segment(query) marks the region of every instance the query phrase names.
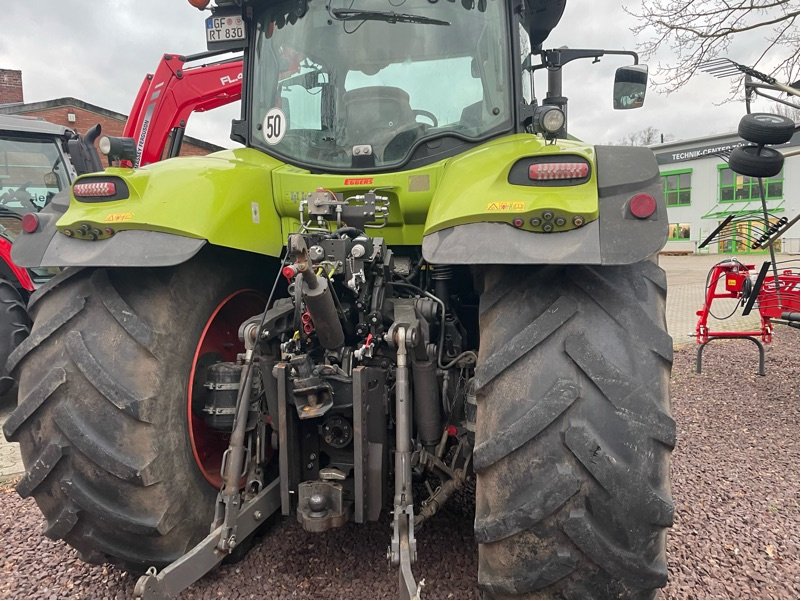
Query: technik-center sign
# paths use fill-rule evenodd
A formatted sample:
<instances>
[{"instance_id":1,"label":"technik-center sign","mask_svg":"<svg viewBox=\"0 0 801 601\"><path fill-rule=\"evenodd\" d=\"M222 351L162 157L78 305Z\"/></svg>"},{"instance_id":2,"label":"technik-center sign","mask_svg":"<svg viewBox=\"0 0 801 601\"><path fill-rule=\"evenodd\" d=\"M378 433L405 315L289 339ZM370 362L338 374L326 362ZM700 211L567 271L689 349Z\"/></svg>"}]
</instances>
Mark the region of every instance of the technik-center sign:
<instances>
[{"instance_id":1,"label":"technik-center sign","mask_svg":"<svg viewBox=\"0 0 801 601\"><path fill-rule=\"evenodd\" d=\"M729 152L736 148L750 143L742 139L737 139L730 142L711 145L700 146L673 151L659 152L655 153L657 163L661 165L701 159L717 155L724 152ZM799 131L796 131L790 141L785 144L775 146L775 148L783 148L797 146L799 145Z\"/></svg>"}]
</instances>

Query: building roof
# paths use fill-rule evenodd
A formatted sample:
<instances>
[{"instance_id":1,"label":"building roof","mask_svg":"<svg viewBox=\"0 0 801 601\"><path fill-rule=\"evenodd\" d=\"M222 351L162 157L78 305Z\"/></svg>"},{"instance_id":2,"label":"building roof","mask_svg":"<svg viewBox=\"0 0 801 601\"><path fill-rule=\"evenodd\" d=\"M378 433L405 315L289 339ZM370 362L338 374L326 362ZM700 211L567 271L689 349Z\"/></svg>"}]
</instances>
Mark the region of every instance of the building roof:
<instances>
[{"instance_id":1,"label":"building roof","mask_svg":"<svg viewBox=\"0 0 801 601\"><path fill-rule=\"evenodd\" d=\"M656 144L648 147L654 152L658 165L665 165L707 158L727 156L734 148L748 144L746 140L742 139L737 132L731 132L702 137ZM799 144L799 127L796 123L794 134L790 141L784 144L772 146L777 149L797 148Z\"/></svg>"},{"instance_id":2,"label":"building roof","mask_svg":"<svg viewBox=\"0 0 801 601\"><path fill-rule=\"evenodd\" d=\"M8 104L0 105L0 115L18 115L64 107L72 107L82 109L108 118L125 122L128 118L124 114L95 105L73 97L64 97L62 98L36 102ZM220 146L189 136L185 136L183 141L212 152L223 150Z\"/></svg>"},{"instance_id":3,"label":"building roof","mask_svg":"<svg viewBox=\"0 0 801 601\"><path fill-rule=\"evenodd\" d=\"M683 148L689 146L710 146L715 144L715 143L741 139L737 131L722 133L681 140L675 140L657 144L653 144L649 146L655 153L663 152L674 149ZM795 126L796 133L792 141L779 146L798 145L798 137L799 125L797 122Z\"/></svg>"}]
</instances>

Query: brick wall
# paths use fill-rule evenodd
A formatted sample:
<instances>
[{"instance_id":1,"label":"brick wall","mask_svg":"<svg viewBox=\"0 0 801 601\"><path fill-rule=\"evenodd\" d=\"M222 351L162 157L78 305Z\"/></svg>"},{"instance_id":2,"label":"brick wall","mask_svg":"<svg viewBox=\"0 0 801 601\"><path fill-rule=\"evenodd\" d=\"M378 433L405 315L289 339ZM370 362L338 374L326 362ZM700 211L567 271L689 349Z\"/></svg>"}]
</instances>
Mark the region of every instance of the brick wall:
<instances>
[{"instance_id":1,"label":"brick wall","mask_svg":"<svg viewBox=\"0 0 801 601\"><path fill-rule=\"evenodd\" d=\"M16 70L0 69L0 105L4 104L19 103L24 102L23 98L22 71Z\"/></svg>"},{"instance_id":2,"label":"brick wall","mask_svg":"<svg viewBox=\"0 0 801 601\"><path fill-rule=\"evenodd\" d=\"M81 134L85 132L99 122L104 135L115 136L122 136L125 119L117 119L98 114L79 107L65 106L46 110L25 112L24 115L38 117L52 123L59 124L74 130ZM192 144L185 140L182 146L180 156L203 156L209 153L207 149ZM69 121L68 114L74 115L75 121ZM105 156L101 155L102 163L107 164Z\"/></svg>"}]
</instances>

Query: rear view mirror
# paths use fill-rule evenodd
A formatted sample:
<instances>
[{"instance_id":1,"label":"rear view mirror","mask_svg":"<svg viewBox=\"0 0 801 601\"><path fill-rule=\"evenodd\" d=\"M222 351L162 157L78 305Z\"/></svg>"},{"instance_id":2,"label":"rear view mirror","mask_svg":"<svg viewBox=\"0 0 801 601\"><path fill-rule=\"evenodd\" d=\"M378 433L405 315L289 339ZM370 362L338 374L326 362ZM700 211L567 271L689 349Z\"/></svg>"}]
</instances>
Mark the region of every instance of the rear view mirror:
<instances>
[{"instance_id":1,"label":"rear view mirror","mask_svg":"<svg viewBox=\"0 0 801 601\"><path fill-rule=\"evenodd\" d=\"M630 109L639 108L643 105L647 87L648 73L648 69L647 65L633 65L618 68L616 72L613 95L613 109Z\"/></svg>"}]
</instances>

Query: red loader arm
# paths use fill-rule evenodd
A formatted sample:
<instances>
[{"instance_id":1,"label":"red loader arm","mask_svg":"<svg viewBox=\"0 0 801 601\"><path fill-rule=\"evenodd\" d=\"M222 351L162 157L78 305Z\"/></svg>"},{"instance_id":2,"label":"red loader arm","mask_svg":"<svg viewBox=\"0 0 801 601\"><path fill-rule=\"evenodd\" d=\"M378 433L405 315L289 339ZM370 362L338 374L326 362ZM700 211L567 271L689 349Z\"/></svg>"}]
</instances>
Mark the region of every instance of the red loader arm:
<instances>
[{"instance_id":1,"label":"red loader arm","mask_svg":"<svg viewBox=\"0 0 801 601\"><path fill-rule=\"evenodd\" d=\"M136 142L137 156L135 167L142 166L161 160L168 139L172 133L169 156L175 156L179 149L190 113L207 111L236 101L241 98L243 62L240 58L185 68L185 63L209 57L209 53L191 56L165 54L154 73L146 76L140 87L123 132L123 137L133 138Z\"/></svg>"}]
</instances>

